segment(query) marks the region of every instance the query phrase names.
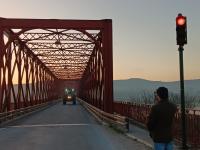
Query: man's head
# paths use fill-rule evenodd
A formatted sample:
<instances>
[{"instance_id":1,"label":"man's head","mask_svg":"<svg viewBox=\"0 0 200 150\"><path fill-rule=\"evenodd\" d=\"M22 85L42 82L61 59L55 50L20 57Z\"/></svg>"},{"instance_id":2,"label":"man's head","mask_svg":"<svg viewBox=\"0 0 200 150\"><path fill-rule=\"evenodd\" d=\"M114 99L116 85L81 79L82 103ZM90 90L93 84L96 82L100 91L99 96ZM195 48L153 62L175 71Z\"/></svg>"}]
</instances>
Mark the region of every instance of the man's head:
<instances>
[{"instance_id":1,"label":"man's head","mask_svg":"<svg viewBox=\"0 0 200 150\"><path fill-rule=\"evenodd\" d=\"M156 91L157 96L161 99L168 99L168 89L165 87L159 87Z\"/></svg>"}]
</instances>

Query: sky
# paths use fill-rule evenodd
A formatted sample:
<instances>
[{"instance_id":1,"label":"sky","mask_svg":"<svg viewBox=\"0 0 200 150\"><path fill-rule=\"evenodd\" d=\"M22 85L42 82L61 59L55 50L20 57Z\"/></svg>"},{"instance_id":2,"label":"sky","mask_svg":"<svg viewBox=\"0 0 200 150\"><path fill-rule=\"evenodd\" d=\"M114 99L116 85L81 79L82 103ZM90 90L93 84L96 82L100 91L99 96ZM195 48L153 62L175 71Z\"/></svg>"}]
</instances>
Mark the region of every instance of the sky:
<instances>
[{"instance_id":1,"label":"sky","mask_svg":"<svg viewBox=\"0 0 200 150\"><path fill-rule=\"evenodd\" d=\"M114 79L142 78L144 79L158 81L172 81L179 80L179 56L178 47L176 44L176 29L175 19L178 13L181 13L187 17L188 44L184 46L184 73L185 79L200 79L200 37L200 15L200 0L5 0L0 0L0 17L9 18L27 18L50 19L89 19L93 20L102 19L112 19L113 23L113 75Z\"/></svg>"}]
</instances>

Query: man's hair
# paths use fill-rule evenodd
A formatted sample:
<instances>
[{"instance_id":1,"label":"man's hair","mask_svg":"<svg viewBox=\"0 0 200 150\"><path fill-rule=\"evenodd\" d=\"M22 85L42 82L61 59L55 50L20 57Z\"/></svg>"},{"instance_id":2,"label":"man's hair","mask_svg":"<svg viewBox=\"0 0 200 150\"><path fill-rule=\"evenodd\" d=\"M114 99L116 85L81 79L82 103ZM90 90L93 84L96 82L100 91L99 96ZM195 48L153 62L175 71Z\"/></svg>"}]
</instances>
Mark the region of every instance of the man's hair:
<instances>
[{"instance_id":1,"label":"man's hair","mask_svg":"<svg viewBox=\"0 0 200 150\"><path fill-rule=\"evenodd\" d=\"M162 99L168 99L168 89L165 87L159 87L156 91L158 96Z\"/></svg>"}]
</instances>

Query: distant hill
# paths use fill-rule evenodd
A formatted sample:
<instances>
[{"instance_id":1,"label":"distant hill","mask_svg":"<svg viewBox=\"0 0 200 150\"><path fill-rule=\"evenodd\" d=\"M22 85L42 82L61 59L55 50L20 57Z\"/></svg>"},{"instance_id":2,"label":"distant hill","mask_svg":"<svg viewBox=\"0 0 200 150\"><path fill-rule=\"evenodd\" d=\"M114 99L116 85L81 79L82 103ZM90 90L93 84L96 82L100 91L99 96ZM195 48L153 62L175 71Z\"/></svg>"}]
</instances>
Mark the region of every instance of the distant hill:
<instances>
[{"instance_id":1,"label":"distant hill","mask_svg":"<svg viewBox=\"0 0 200 150\"><path fill-rule=\"evenodd\" d=\"M153 81L137 78L130 78L132 79L122 80L115 80L113 81L114 93L114 99L116 100L120 100L124 99L129 100L135 98L137 98L140 94L145 92L148 93L153 93L158 87L163 86L167 87L169 91L169 92L178 93L180 92L180 85L179 81L169 82ZM200 98L200 79L196 79L194 80L185 80L185 93L194 96L199 96Z\"/></svg>"}]
</instances>

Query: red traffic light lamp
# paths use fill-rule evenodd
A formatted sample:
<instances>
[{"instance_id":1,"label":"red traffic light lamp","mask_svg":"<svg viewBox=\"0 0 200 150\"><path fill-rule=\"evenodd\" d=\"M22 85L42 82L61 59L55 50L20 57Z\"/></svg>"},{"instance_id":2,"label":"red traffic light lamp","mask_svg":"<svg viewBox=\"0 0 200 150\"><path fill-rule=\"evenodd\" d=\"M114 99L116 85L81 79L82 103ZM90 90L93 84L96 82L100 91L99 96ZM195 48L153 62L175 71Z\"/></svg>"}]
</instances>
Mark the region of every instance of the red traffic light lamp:
<instances>
[{"instance_id":1,"label":"red traffic light lamp","mask_svg":"<svg viewBox=\"0 0 200 150\"><path fill-rule=\"evenodd\" d=\"M177 23L179 26L183 26L185 24L186 20L186 18L182 16L181 16L177 18Z\"/></svg>"},{"instance_id":2,"label":"red traffic light lamp","mask_svg":"<svg viewBox=\"0 0 200 150\"><path fill-rule=\"evenodd\" d=\"M176 18L176 28L177 38L176 36L177 41L177 45L184 46L182 45L187 44L187 21L185 16L182 16L182 14L178 14L178 16Z\"/></svg>"}]
</instances>

